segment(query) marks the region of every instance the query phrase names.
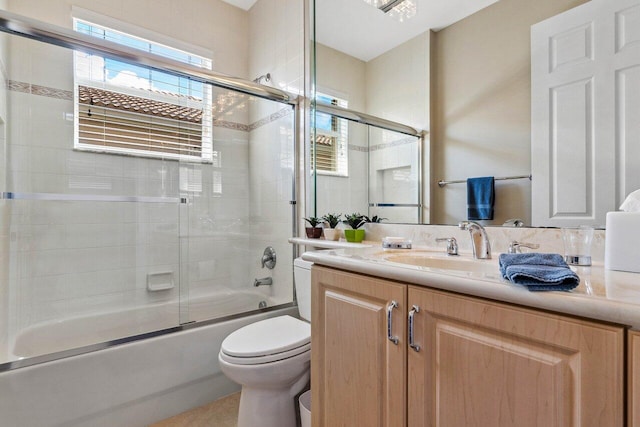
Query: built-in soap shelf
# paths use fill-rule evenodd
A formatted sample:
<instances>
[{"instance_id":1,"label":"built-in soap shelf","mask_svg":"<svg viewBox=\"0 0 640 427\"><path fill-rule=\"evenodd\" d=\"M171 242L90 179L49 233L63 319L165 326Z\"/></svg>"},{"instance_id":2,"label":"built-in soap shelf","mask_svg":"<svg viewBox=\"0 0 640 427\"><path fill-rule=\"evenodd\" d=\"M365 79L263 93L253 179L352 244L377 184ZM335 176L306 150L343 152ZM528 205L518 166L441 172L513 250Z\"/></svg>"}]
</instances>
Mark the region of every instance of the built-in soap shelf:
<instances>
[{"instance_id":1,"label":"built-in soap shelf","mask_svg":"<svg viewBox=\"0 0 640 427\"><path fill-rule=\"evenodd\" d=\"M147 273L147 291L153 292L167 290L174 288L173 271L164 271L166 272Z\"/></svg>"}]
</instances>

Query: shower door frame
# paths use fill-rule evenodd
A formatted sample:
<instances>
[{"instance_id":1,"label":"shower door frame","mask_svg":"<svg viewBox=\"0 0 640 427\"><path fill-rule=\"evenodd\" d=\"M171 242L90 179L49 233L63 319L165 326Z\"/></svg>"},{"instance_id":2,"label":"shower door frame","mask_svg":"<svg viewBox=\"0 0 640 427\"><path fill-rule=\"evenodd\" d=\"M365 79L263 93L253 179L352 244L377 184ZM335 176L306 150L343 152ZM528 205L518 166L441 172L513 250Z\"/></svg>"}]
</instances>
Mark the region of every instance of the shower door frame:
<instances>
[{"instance_id":1,"label":"shower door frame","mask_svg":"<svg viewBox=\"0 0 640 427\"><path fill-rule=\"evenodd\" d=\"M140 65L154 70L188 78L206 84L287 105L292 108L293 122L293 129L294 170L292 176L292 236L297 234L297 190L298 168L300 152L298 142L301 132L300 115L306 111L303 97L272 87L260 85L251 81L218 73L111 42L93 37L0 9L0 31L29 39L86 53L99 55L131 64ZM118 345L146 339L261 313L293 307L297 305L294 291L292 301L287 303L213 319L194 322L178 323L172 327L84 346L8 362L0 364L0 373L11 370L105 349ZM136 202L159 203L176 202L179 207L189 202L184 197L97 196L97 195L6 192L0 192L0 199L9 200L93 201L106 202ZM295 248L293 252L295 258L296 252Z\"/></svg>"}]
</instances>

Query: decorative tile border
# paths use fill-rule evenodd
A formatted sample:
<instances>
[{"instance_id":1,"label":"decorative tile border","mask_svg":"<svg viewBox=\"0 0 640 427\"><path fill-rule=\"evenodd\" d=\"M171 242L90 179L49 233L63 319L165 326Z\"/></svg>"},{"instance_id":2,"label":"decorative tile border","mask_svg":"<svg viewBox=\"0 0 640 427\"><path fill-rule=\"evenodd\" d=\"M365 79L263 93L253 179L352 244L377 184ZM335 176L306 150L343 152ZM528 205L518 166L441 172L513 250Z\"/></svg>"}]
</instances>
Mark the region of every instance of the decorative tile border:
<instances>
[{"instance_id":1,"label":"decorative tile border","mask_svg":"<svg viewBox=\"0 0 640 427\"><path fill-rule=\"evenodd\" d=\"M403 145L415 143L416 143L420 140L416 137L405 137L407 138L400 139L389 143L385 143L372 146L369 150L370 151L375 151L393 147Z\"/></svg>"},{"instance_id":2,"label":"decorative tile border","mask_svg":"<svg viewBox=\"0 0 640 427\"><path fill-rule=\"evenodd\" d=\"M348 150L350 151L354 151L363 152L365 153L369 151L368 147L356 145L354 144L348 144Z\"/></svg>"},{"instance_id":3,"label":"decorative tile border","mask_svg":"<svg viewBox=\"0 0 640 427\"><path fill-rule=\"evenodd\" d=\"M53 98L71 101L74 100L73 91L64 90L12 80L6 80L6 86L8 90L12 91ZM232 130L245 132L249 132L287 116L293 113L291 108L283 108L278 111L249 125L224 120L214 119L213 126Z\"/></svg>"},{"instance_id":4,"label":"decorative tile border","mask_svg":"<svg viewBox=\"0 0 640 427\"><path fill-rule=\"evenodd\" d=\"M222 128L239 131L245 132L249 132L250 130L250 126L248 125L243 124L235 122L227 121L217 119L213 119L213 127L217 127Z\"/></svg>"},{"instance_id":5,"label":"decorative tile border","mask_svg":"<svg viewBox=\"0 0 640 427\"><path fill-rule=\"evenodd\" d=\"M8 90L70 101L74 101L73 91L64 90L12 80L6 80L6 86ZM250 132L287 116L293 113L293 109L285 107L270 115L248 125L240 123L216 119L215 118L212 126L233 130L245 132ZM389 143L380 144L370 147L371 148L349 144L348 149L353 151L368 152L416 142L417 138L408 137Z\"/></svg>"},{"instance_id":6,"label":"decorative tile border","mask_svg":"<svg viewBox=\"0 0 640 427\"><path fill-rule=\"evenodd\" d=\"M373 146L369 148L370 147L361 146L353 144L349 144L348 149L351 151L367 152L371 152L376 151L407 144L417 143L418 139L413 137L407 137L399 140L388 143L378 144Z\"/></svg>"},{"instance_id":7,"label":"decorative tile border","mask_svg":"<svg viewBox=\"0 0 640 427\"><path fill-rule=\"evenodd\" d=\"M7 89L9 90L41 96L43 96L65 100L73 100L73 92L71 91L59 89L11 80L7 80Z\"/></svg>"},{"instance_id":8,"label":"decorative tile border","mask_svg":"<svg viewBox=\"0 0 640 427\"><path fill-rule=\"evenodd\" d=\"M271 123L289 115L292 114L293 110L292 108L283 108L278 111L269 115L269 116L259 120L253 123L248 126L250 132L267 124Z\"/></svg>"}]
</instances>

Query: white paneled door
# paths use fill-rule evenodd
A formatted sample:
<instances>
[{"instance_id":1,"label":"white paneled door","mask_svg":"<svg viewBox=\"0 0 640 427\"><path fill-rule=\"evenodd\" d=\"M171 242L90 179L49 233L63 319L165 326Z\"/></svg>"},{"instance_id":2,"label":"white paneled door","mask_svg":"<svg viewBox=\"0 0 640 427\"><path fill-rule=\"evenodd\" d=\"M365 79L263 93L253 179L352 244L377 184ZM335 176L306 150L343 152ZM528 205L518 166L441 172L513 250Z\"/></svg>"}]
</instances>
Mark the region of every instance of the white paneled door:
<instances>
[{"instance_id":1,"label":"white paneled door","mask_svg":"<svg viewBox=\"0 0 640 427\"><path fill-rule=\"evenodd\" d=\"M586 224L604 227L606 212L616 210L627 195L640 187L640 0L594 0L532 26L532 225L537 226L565 226Z\"/></svg>"}]
</instances>

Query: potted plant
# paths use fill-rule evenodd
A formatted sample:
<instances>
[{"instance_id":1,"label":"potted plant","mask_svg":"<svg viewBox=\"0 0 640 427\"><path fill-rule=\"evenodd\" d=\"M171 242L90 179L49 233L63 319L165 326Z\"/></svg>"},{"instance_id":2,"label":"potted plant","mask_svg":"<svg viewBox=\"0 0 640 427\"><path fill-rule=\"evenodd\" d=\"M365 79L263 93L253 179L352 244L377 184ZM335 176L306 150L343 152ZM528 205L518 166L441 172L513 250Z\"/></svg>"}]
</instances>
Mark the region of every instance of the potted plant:
<instances>
[{"instance_id":1,"label":"potted plant","mask_svg":"<svg viewBox=\"0 0 640 427\"><path fill-rule=\"evenodd\" d=\"M347 223L352 229L345 229L344 231L346 240L349 242L353 242L360 243L364 238L365 230L359 228L366 222L364 216L358 213L354 213L345 216L345 220L343 222Z\"/></svg>"},{"instance_id":2,"label":"potted plant","mask_svg":"<svg viewBox=\"0 0 640 427\"><path fill-rule=\"evenodd\" d=\"M308 238L316 238L316 239L320 237L322 233L322 228L317 226L322 223L322 219L312 216L308 218L303 218L310 226L305 228L306 234Z\"/></svg>"},{"instance_id":3,"label":"potted plant","mask_svg":"<svg viewBox=\"0 0 640 427\"><path fill-rule=\"evenodd\" d=\"M370 218L367 216L363 216L364 221L367 223L379 223L388 218L377 217L379 216L375 215L374 216Z\"/></svg>"},{"instance_id":4,"label":"potted plant","mask_svg":"<svg viewBox=\"0 0 640 427\"><path fill-rule=\"evenodd\" d=\"M328 227L324 227L324 234L325 240L338 240L340 236L340 230L336 229L336 226L340 223L342 214L325 214L322 218Z\"/></svg>"}]
</instances>

